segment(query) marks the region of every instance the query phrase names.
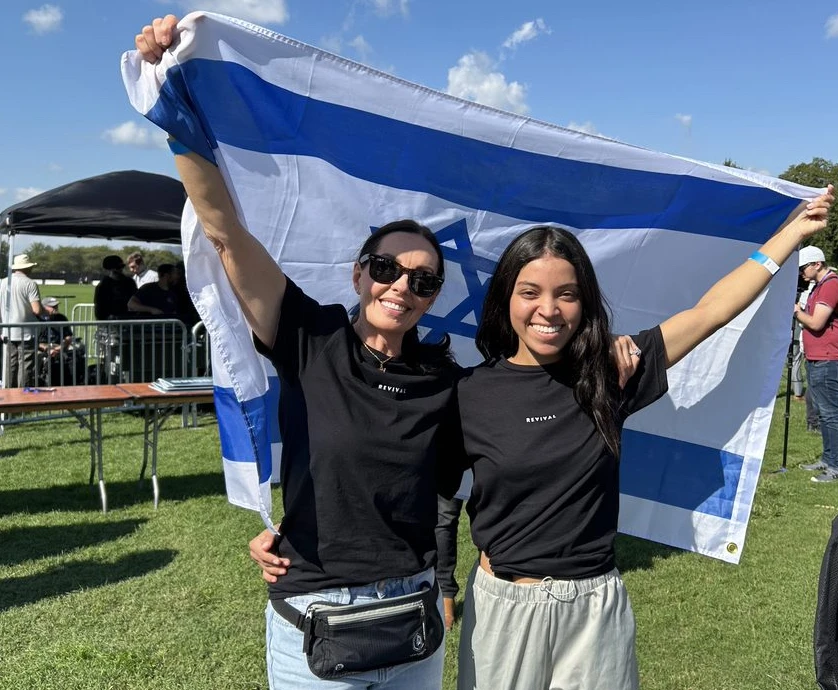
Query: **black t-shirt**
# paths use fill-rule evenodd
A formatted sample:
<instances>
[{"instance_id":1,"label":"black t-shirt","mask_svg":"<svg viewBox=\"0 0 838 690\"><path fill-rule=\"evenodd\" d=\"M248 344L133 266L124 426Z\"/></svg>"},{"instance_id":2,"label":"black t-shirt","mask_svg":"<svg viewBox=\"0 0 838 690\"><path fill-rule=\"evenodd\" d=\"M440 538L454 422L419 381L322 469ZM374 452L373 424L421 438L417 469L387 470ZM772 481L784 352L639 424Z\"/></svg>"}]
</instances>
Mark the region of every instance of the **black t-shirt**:
<instances>
[{"instance_id":1,"label":"black t-shirt","mask_svg":"<svg viewBox=\"0 0 838 690\"><path fill-rule=\"evenodd\" d=\"M502 360L477 366L457 387L467 459L474 471L474 485L468 505L474 543L489 556L493 570L500 574L577 579L603 574L614 567L613 545L617 527L619 500L619 465L591 420L580 408L560 364L551 367L521 366ZM659 327L632 337L643 352L639 368L624 390L619 423L632 413L659 399L667 390L664 347Z\"/></svg>"},{"instance_id":2,"label":"black t-shirt","mask_svg":"<svg viewBox=\"0 0 838 690\"><path fill-rule=\"evenodd\" d=\"M447 449L458 440L454 385L459 369L452 365L437 375L422 374L395 358L382 371L357 337L342 305L320 306L289 280L283 300L274 349L269 350L254 336L257 349L274 363L280 378L279 424L283 443L281 478L284 512L278 551L292 561L288 573L270 588L270 598L281 598L331 587L360 585L389 577L411 576L435 564L435 528L437 515L438 447ZM463 465L450 459L447 452L439 458L441 468Z\"/></svg>"},{"instance_id":3,"label":"black t-shirt","mask_svg":"<svg viewBox=\"0 0 838 690\"><path fill-rule=\"evenodd\" d=\"M173 289L164 289L156 282L143 285L136 291L136 299L140 301L144 306L160 309L163 316L175 316L178 312L178 306L177 295Z\"/></svg>"},{"instance_id":4,"label":"black t-shirt","mask_svg":"<svg viewBox=\"0 0 838 690\"><path fill-rule=\"evenodd\" d=\"M127 303L137 290L136 285L133 280L120 273L115 279L109 275L105 275L96 286L94 294L94 311L97 320L120 319L125 318L128 311Z\"/></svg>"},{"instance_id":5,"label":"black t-shirt","mask_svg":"<svg viewBox=\"0 0 838 690\"><path fill-rule=\"evenodd\" d=\"M44 344L61 344L66 337L72 337L73 333L71 326L48 326L43 328L39 334L38 342ZM68 318L62 313L54 312L44 319L45 322L68 322Z\"/></svg>"}]
</instances>

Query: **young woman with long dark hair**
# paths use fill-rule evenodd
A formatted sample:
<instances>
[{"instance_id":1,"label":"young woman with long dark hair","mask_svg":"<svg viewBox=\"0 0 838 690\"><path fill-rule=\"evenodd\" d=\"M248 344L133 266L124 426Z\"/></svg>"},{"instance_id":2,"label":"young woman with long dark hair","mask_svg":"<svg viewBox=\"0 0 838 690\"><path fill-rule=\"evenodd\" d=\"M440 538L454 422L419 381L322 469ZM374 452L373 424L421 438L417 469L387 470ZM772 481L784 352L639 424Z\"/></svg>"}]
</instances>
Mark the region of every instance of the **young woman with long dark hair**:
<instances>
[{"instance_id":1,"label":"young woman with long dark hair","mask_svg":"<svg viewBox=\"0 0 838 690\"><path fill-rule=\"evenodd\" d=\"M638 687L634 618L625 588L615 565L614 546L618 518L620 433L627 417L661 397L667 390L666 370L749 305L767 285L775 270L795 251L801 241L825 227L827 211L833 200L831 186L828 193L809 203L747 261L716 283L694 307L677 314L655 327L632 336L639 361L638 369L622 389L610 360L610 319L592 264L580 242L567 230L545 226L532 228L513 241L501 257L488 289L476 342L486 361L458 383L458 400L467 458L475 476L469 506L473 540L481 552L463 625L461 660L472 655L478 690L632 690Z\"/></svg>"}]
</instances>

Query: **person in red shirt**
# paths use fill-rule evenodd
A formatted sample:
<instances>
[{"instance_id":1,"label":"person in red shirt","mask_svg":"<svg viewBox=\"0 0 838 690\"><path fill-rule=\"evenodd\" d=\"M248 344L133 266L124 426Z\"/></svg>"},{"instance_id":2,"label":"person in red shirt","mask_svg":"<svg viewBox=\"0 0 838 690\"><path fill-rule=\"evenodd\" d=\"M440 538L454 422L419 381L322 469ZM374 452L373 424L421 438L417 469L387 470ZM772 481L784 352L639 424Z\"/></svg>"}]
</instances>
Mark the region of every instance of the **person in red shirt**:
<instances>
[{"instance_id":1,"label":"person in red shirt","mask_svg":"<svg viewBox=\"0 0 838 690\"><path fill-rule=\"evenodd\" d=\"M807 376L812 397L818 409L823 445L822 461L809 465L801 465L802 470L821 470L821 474L812 477L812 481L820 483L838 482L838 326L835 322L834 312L838 302L838 276L827 265L823 251L816 246L806 246L799 251L799 266L803 279L816 282L804 307L795 304L794 316L803 328L803 343L807 364Z\"/></svg>"}]
</instances>

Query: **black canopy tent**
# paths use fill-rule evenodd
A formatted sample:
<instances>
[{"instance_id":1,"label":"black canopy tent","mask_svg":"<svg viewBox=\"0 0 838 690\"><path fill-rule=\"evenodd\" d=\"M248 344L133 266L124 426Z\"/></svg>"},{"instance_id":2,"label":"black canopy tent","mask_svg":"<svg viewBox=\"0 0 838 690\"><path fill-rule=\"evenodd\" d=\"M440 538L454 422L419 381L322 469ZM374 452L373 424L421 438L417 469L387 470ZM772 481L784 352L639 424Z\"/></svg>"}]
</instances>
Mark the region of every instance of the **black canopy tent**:
<instances>
[{"instance_id":1,"label":"black canopy tent","mask_svg":"<svg viewBox=\"0 0 838 690\"><path fill-rule=\"evenodd\" d=\"M7 234L9 246L7 280L11 280L15 236L19 234L135 241L180 244L180 223L186 196L182 182L164 175L138 171L116 171L76 181L50 190L7 208L0 215L0 235ZM0 322L7 321L8 314L0 314Z\"/></svg>"},{"instance_id":2,"label":"black canopy tent","mask_svg":"<svg viewBox=\"0 0 838 690\"><path fill-rule=\"evenodd\" d=\"M11 281L15 235L36 235L181 244L180 223L186 196L182 182L164 175L133 170L112 172L76 181L50 190L7 208L0 215L0 236L7 233L9 247L7 280ZM8 312L0 315L0 322L8 321ZM5 356L2 369L5 378L7 364Z\"/></svg>"},{"instance_id":3,"label":"black canopy tent","mask_svg":"<svg viewBox=\"0 0 838 690\"><path fill-rule=\"evenodd\" d=\"M137 171L117 171L76 181L45 192L8 208L0 214L0 231L11 235L26 234L168 243L180 243L180 220L186 197L182 182L164 175Z\"/></svg>"}]
</instances>

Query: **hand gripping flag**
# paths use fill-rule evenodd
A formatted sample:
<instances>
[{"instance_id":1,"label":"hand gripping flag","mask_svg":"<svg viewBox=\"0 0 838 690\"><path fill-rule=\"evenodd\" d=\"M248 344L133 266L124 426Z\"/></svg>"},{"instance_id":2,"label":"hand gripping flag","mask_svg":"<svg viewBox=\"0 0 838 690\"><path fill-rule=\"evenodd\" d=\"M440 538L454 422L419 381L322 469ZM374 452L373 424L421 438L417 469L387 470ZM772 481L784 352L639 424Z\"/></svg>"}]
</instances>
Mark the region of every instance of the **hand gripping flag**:
<instances>
[{"instance_id":1,"label":"hand gripping flag","mask_svg":"<svg viewBox=\"0 0 838 690\"><path fill-rule=\"evenodd\" d=\"M434 229L445 251L447 282L423 326L425 334L450 333L461 364L479 361L473 343L487 280L499 255L513 237L534 224L558 224L575 232L590 254L615 317L615 333L635 333L693 305L711 284L738 265L771 235L802 199L815 197L817 191L751 173L657 153L460 100L377 71L244 22L209 13L194 13L181 20L179 42L156 66L142 62L135 52L122 57L123 77L133 106L189 149L218 164L244 223L306 292L321 302L355 304L350 274L357 250L371 230L395 219L412 218ZM630 418L623 436L620 530L737 563L740 558L776 393L789 342L796 266L786 266L751 307L669 371L670 392L663 400ZM219 426L229 501L260 510L269 521L272 461L280 447L276 408L280 394L275 373L257 353L217 257L188 204L183 218L183 244L190 292L211 335Z\"/></svg>"}]
</instances>

